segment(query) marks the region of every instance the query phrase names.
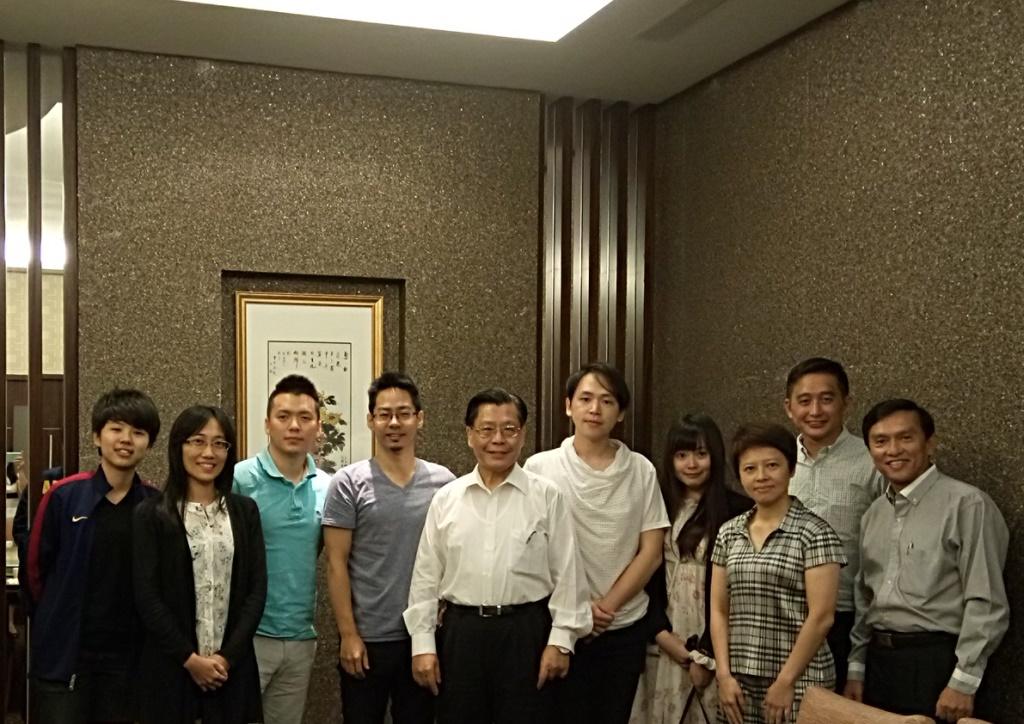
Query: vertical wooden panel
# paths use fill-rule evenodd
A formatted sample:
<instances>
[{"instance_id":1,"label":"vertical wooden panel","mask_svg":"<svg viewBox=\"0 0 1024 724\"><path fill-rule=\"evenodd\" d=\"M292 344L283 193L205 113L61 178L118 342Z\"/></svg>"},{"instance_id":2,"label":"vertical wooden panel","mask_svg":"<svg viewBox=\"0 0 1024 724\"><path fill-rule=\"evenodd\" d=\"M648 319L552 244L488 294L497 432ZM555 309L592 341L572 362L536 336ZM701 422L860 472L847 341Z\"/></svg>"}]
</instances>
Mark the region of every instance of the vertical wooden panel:
<instances>
[{"instance_id":1,"label":"vertical wooden panel","mask_svg":"<svg viewBox=\"0 0 1024 724\"><path fill-rule=\"evenodd\" d=\"M42 372L42 190L41 163L41 83L40 48L36 43L27 46L27 134L27 150L28 230L30 249L27 278L28 286L28 394L29 444L27 469L31 483L41 480L45 462L46 436L42 425L44 398ZM30 485L31 508L35 509L42 489L37 485Z\"/></svg>"},{"instance_id":2,"label":"vertical wooden panel","mask_svg":"<svg viewBox=\"0 0 1024 724\"><path fill-rule=\"evenodd\" d=\"M570 331L569 368L575 369L588 360L590 355L591 307L591 253L599 223L600 143L601 106L599 101L589 101L576 108L572 188L573 209L571 234L572 242L572 298Z\"/></svg>"},{"instance_id":3,"label":"vertical wooden panel","mask_svg":"<svg viewBox=\"0 0 1024 724\"><path fill-rule=\"evenodd\" d=\"M646 262L651 245L649 231L652 227L653 195L651 187L653 163L653 108L646 107L635 112L630 120L628 143L629 187L626 284L627 309L624 336L626 355L624 371L635 393L635 401L625 420L627 429L636 450L649 454L652 450L650 374L652 360L649 351L650 308L646 283Z\"/></svg>"},{"instance_id":4,"label":"vertical wooden panel","mask_svg":"<svg viewBox=\"0 0 1024 724\"><path fill-rule=\"evenodd\" d=\"M77 164L77 77L76 52L72 47L63 50L63 92L62 105L64 208L64 236L66 255L63 278L64 358L63 387L63 451L62 462L66 476L78 471L79 455L78 344L78 275Z\"/></svg>"},{"instance_id":5,"label":"vertical wooden panel","mask_svg":"<svg viewBox=\"0 0 1024 724\"><path fill-rule=\"evenodd\" d=\"M561 381L567 373L568 323L570 285L563 283L569 276L570 250L568 240L571 227L571 193L573 138L573 101L567 98L547 105L544 115L544 182L542 205L542 284L540 368L537 420L538 433L537 440L538 449L549 449L561 439L564 428L563 418L551 413L561 408Z\"/></svg>"},{"instance_id":6,"label":"vertical wooden panel","mask_svg":"<svg viewBox=\"0 0 1024 724\"><path fill-rule=\"evenodd\" d=\"M545 187L542 207L543 243L541 351L540 372L542 430L537 443L542 449L554 446L570 430L562 409L562 383L571 371L588 362L602 359L622 369L636 399L619 432L624 441L646 453L651 435L646 428L650 404L646 322L649 314L645 283L653 129L648 108L633 113L625 102L606 105L594 99L578 105L569 98L548 104L545 114ZM565 214L566 200L571 200L571 214ZM567 113L573 114L571 127L565 122Z\"/></svg>"}]
</instances>

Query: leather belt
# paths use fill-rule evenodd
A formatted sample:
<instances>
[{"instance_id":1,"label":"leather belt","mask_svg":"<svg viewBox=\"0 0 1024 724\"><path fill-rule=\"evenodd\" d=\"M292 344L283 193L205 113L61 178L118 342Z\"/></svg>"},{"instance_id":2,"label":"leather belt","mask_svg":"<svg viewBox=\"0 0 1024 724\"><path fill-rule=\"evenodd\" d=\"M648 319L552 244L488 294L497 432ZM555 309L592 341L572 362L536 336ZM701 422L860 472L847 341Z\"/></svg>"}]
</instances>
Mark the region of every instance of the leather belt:
<instances>
[{"instance_id":1,"label":"leather belt","mask_svg":"<svg viewBox=\"0 0 1024 724\"><path fill-rule=\"evenodd\" d=\"M900 649L921 647L930 645L955 643L958 637L954 634L943 632L897 632L878 630L871 631L870 645L877 648L892 649Z\"/></svg>"}]
</instances>

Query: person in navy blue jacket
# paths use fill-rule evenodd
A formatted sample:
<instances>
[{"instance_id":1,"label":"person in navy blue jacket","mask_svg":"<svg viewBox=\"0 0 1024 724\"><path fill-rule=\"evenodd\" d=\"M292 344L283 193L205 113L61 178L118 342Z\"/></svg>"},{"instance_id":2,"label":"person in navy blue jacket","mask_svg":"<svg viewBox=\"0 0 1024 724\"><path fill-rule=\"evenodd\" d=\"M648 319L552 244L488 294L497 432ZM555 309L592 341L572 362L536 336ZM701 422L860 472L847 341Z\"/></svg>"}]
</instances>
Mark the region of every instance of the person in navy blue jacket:
<instances>
[{"instance_id":1,"label":"person in navy blue jacket","mask_svg":"<svg viewBox=\"0 0 1024 724\"><path fill-rule=\"evenodd\" d=\"M160 424L157 408L147 395L134 389L115 389L99 397L92 410L93 440L101 459L96 471L73 475L55 483L41 500L30 531L28 558L28 584L31 609L31 716L34 724L83 724L90 721L129 722L135 719L133 688L130 677L140 647L141 630L134 604L132 578L132 516L136 505L159 491L141 480L136 471L158 435Z\"/></svg>"}]
</instances>

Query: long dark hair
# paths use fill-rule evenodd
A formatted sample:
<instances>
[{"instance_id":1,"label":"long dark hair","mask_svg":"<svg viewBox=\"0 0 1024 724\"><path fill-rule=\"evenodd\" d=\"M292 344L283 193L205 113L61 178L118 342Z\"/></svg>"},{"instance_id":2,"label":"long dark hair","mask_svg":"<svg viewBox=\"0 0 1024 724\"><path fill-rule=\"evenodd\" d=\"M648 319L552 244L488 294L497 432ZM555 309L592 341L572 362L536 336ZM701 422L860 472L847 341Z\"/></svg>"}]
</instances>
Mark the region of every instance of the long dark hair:
<instances>
[{"instance_id":1,"label":"long dark hair","mask_svg":"<svg viewBox=\"0 0 1024 724\"><path fill-rule=\"evenodd\" d=\"M218 501L222 504L225 497L230 493L233 482L233 471L236 460L236 441L234 427L228 415L219 407L199 405L188 408L181 412L172 425L169 435L168 448L168 474L163 495L163 501L167 512L175 516L182 517L182 511L188 488L188 477L185 470L183 458L183 449L186 440L201 431L211 419L215 419L221 427L225 439L230 445L224 467L214 482L215 494Z\"/></svg>"},{"instance_id":2,"label":"long dark hair","mask_svg":"<svg viewBox=\"0 0 1024 724\"><path fill-rule=\"evenodd\" d=\"M707 449L710 459L709 476L703 487L702 495L696 509L682 527L676 541L681 556L694 556L703 538L708 537L709 545L713 545L720 526L730 517L725 479L726 464L723 438L719 428L712 418L702 413L692 413L683 416L673 423L667 434L660 484L663 498L671 521L675 521L684 500L683 484L675 474L674 457L677 452Z\"/></svg>"}]
</instances>

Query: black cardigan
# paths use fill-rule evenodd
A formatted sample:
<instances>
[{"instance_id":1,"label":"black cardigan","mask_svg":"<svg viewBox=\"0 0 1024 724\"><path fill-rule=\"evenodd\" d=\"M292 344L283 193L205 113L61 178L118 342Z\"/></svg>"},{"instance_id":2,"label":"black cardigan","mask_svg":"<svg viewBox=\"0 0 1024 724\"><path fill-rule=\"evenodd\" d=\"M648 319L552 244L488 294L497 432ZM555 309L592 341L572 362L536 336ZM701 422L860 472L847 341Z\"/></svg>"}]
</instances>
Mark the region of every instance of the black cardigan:
<instances>
[{"instance_id":1,"label":"black cardigan","mask_svg":"<svg viewBox=\"0 0 1024 724\"><path fill-rule=\"evenodd\" d=\"M201 714L205 723L228 724L262 721L261 696L253 639L265 605L267 582L264 543L258 509L254 500L231 493L226 500L234 543L229 604L224 638L219 652L229 663L228 681L215 692L205 693L195 684L183 663L197 650L195 593L191 554L181 517L169 514L163 506L163 496L154 497L137 506L134 516L134 538L133 575L136 603L146 631L139 670L140 720L143 724L193 724Z\"/></svg>"},{"instance_id":2,"label":"black cardigan","mask_svg":"<svg viewBox=\"0 0 1024 724\"><path fill-rule=\"evenodd\" d=\"M667 615L667 607L668 601L665 565L663 561L656 572L652 576L645 588L649 598L647 621L651 640L662 631L672 631L672 627ZM712 561L711 556L715 541L709 541L706 551L706 570L704 603L705 619L705 626L703 631L674 632L686 642L690 636L699 635L697 649L706 653L713 658L713 648L711 643L709 610L711 595ZM727 489L727 506L730 519L753 508L753 501L744 495ZM673 546L678 544L672 540Z\"/></svg>"}]
</instances>

